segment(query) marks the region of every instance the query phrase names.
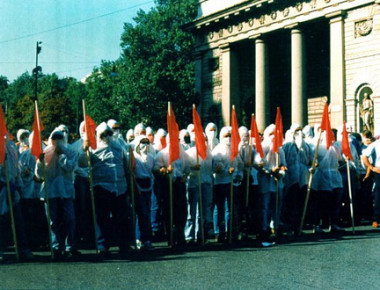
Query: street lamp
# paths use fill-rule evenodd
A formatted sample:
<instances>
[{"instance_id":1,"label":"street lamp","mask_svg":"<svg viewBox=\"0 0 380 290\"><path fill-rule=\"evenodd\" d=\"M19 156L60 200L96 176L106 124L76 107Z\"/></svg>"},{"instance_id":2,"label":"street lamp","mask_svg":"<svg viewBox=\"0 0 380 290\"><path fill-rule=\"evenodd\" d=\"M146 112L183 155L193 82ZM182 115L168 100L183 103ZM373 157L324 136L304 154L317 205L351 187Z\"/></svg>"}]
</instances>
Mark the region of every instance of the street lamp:
<instances>
[{"instance_id":1,"label":"street lamp","mask_svg":"<svg viewBox=\"0 0 380 290\"><path fill-rule=\"evenodd\" d=\"M37 102L37 98L38 80L38 75L39 71L42 71L42 67L40 66L38 66L38 56L42 49L40 45L43 43L41 41L37 41L36 46L36 66L33 70L33 74L35 74L35 99Z\"/></svg>"}]
</instances>

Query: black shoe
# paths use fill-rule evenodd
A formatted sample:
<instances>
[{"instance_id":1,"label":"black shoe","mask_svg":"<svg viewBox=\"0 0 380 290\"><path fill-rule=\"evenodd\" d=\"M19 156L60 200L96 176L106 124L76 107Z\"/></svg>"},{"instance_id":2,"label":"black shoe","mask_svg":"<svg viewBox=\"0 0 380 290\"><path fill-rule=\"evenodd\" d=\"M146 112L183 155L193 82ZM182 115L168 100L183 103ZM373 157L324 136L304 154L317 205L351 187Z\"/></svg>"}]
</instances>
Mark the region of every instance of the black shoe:
<instances>
[{"instance_id":1,"label":"black shoe","mask_svg":"<svg viewBox=\"0 0 380 290\"><path fill-rule=\"evenodd\" d=\"M72 250L66 251L65 256L68 258L72 258L76 259L80 257L82 254L81 252L76 249L70 249Z\"/></svg>"},{"instance_id":2,"label":"black shoe","mask_svg":"<svg viewBox=\"0 0 380 290\"><path fill-rule=\"evenodd\" d=\"M33 260L34 256L33 253L29 250L25 250L21 252L20 257L23 261L28 261Z\"/></svg>"},{"instance_id":3,"label":"black shoe","mask_svg":"<svg viewBox=\"0 0 380 290\"><path fill-rule=\"evenodd\" d=\"M108 249L103 249L98 251L97 256L98 260L103 261L103 260L107 260L111 258L111 254Z\"/></svg>"},{"instance_id":4,"label":"black shoe","mask_svg":"<svg viewBox=\"0 0 380 290\"><path fill-rule=\"evenodd\" d=\"M61 250L56 249L54 250L53 251L53 261L56 262L60 262L64 260L65 258L65 252Z\"/></svg>"}]
</instances>

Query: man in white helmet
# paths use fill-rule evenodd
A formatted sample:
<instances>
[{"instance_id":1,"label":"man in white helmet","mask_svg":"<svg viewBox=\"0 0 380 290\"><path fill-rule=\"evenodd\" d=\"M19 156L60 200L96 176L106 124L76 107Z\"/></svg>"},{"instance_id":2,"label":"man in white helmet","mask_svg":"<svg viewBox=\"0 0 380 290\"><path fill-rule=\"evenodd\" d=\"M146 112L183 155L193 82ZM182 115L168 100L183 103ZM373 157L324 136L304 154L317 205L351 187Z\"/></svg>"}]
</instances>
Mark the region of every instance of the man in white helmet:
<instances>
[{"instance_id":1,"label":"man in white helmet","mask_svg":"<svg viewBox=\"0 0 380 290\"><path fill-rule=\"evenodd\" d=\"M259 183L258 206L259 210L260 230L259 239L263 247L275 245L270 239L271 230L270 225L271 221L273 221L278 225L280 221L282 195L284 184L282 179L285 174L286 166L285 155L281 147L278 152L279 153L272 152L275 127L275 125L271 123L264 131L264 139L262 145L264 153L264 158L256 154L256 162L260 168L258 176ZM278 211L276 216L276 180L278 180L279 198ZM279 154L278 159L278 165L277 162L277 154Z\"/></svg>"},{"instance_id":2,"label":"man in white helmet","mask_svg":"<svg viewBox=\"0 0 380 290\"><path fill-rule=\"evenodd\" d=\"M17 133L17 139L19 143L18 145L20 154L24 151L29 149L29 138L30 132L27 130L23 129L19 129Z\"/></svg>"},{"instance_id":3,"label":"man in white helmet","mask_svg":"<svg viewBox=\"0 0 380 290\"><path fill-rule=\"evenodd\" d=\"M74 198L75 194L74 183L74 171L77 165L78 157L75 152L68 148L64 133L57 128L51 134L49 138L49 144L44 150L37 162L35 174L40 179L45 179L43 186L46 186L50 205L50 212L54 257L55 260L60 260L68 254L75 257L81 254L76 250L75 238L76 224L74 206Z\"/></svg>"},{"instance_id":4,"label":"man in white helmet","mask_svg":"<svg viewBox=\"0 0 380 290\"><path fill-rule=\"evenodd\" d=\"M342 177L339 171L339 167L344 161L339 147L334 143L327 148L326 132L323 131L319 147L317 161L318 166L317 166L314 174L310 199L310 210L315 233L319 233L323 232L322 226L330 226L330 231L340 231L341 229L339 225L339 209L338 200L340 199L343 186ZM324 224L321 224L321 219L323 220ZM318 132L319 127L314 131Z\"/></svg>"},{"instance_id":5,"label":"man in white helmet","mask_svg":"<svg viewBox=\"0 0 380 290\"><path fill-rule=\"evenodd\" d=\"M215 174L214 179L214 185L215 203L217 207L217 217L219 232L218 241L223 243L226 242L226 226L228 231L232 231L233 239L237 238L237 217L235 210L233 219L234 220L233 229L229 228L229 215L226 217L225 213L231 213L230 204L230 196L231 174L234 184L238 185L241 181L243 176L243 164L239 155L235 157L233 162L231 162L231 127L223 127L220 132L220 143L216 146L212 152L213 160L213 170ZM238 187L234 186L234 194L236 197L237 188ZM234 198L234 207L236 207L236 198Z\"/></svg>"},{"instance_id":6,"label":"man in white helmet","mask_svg":"<svg viewBox=\"0 0 380 290\"><path fill-rule=\"evenodd\" d=\"M283 201L283 220L295 234L298 233L301 219L302 212L305 200L309 175L309 169L312 164L314 153L310 145L305 142L301 128L298 124L293 124L288 131L290 140L283 145L284 152L288 170L284 180L285 186Z\"/></svg>"},{"instance_id":7,"label":"man in white helmet","mask_svg":"<svg viewBox=\"0 0 380 290\"><path fill-rule=\"evenodd\" d=\"M41 190L41 185L42 181L35 177L34 173L36 164L36 158L31 153L31 149L25 150L25 146L24 149L20 155L18 161L20 172L20 176L22 180L21 193L20 191L21 198L20 203L23 214L26 232L29 242L32 247L38 247L46 244L47 240L45 239L46 235L47 225L44 210L44 202L40 200L43 196L43 192ZM30 135L28 144L31 144L33 139L33 133Z\"/></svg>"},{"instance_id":8,"label":"man in white helmet","mask_svg":"<svg viewBox=\"0 0 380 290\"><path fill-rule=\"evenodd\" d=\"M33 255L29 248L27 237L25 233L22 213L19 202L22 182L18 166L18 153L16 145L11 140L6 140L5 150L7 157L6 161L8 168L8 179L10 183L11 197L12 197L14 218L15 223L18 247L19 247L21 259L29 259L33 258ZM0 165L0 264L4 262L6 259L4 252L8 245L7 236L5 233L7 228L9 228L9 204L7 196L6 176L5 175L4 165Z\"/></svg>"},{"instance_id":9,"label":"man in white helmet","mask_svg":"<svg viewBox=\"0 0 380 290\"><path fill-rule=\"evenodd\" d=\"M157 153L155 160L154 170L163 177L162 183L163 214L167 227L165 228L169 229L170 204L169 203L169 181L168 174L172 174L173 186L173 221L175 229L174 236L174 245L185 245L185 228L187 216L186 182L188 174L190 170L189 163L189 159L186 153L180 145L180 157L171 164L169 164L169 157L170 137L168 134L167 139L167 147Z\"/></svg>"},{"instance_id":10,"label":"man in white helmet","mask_svg":"<svg viewBox=\"0 0 380 290\"><path fill-rule=\"evenodd\" d=\"M62 132L64 137L64 145L67 146L69 145L69 130L67 126L63 124L62 124L60 125L59 125L56 129Z\"/></svg>"},{"instance_id":11,"label":"man in white helmet","mask_svg":"<svg viewBox=\"0 0 380 290\"><path fill-rule=\"evenodd\" d=\"M98 224L101 232L104 236L104 249L101 249L100 254L106 258L109 254L108 250L114 240L119 247L121 258L127 258L128 242L128 230L130 227L128 224L128 213L126 197L127 184L125 178L125 173L123 165L126 161L121 148L113 139L114 131L104 122L96 127L97 143L97 149L90 153L91 161L93 172L93 181L97 219ZM82 154L80 158L80 166L87 166L88 163L86 154ZM88 149L88 144L86 141L84 149Z\"/></svg>"},{"instance_id":12,"label":"man in white helmet","mask_svg":"<svg viewBox=\"0 0 380 290\"><path fill-rule=\"evenodd\" d=\"M219 144L219 141L217 137L217 126L213 123L208 123L205 129L205 135L206 133L208 147L209 147L211 151Z\"/></svg>"}]
</instances>

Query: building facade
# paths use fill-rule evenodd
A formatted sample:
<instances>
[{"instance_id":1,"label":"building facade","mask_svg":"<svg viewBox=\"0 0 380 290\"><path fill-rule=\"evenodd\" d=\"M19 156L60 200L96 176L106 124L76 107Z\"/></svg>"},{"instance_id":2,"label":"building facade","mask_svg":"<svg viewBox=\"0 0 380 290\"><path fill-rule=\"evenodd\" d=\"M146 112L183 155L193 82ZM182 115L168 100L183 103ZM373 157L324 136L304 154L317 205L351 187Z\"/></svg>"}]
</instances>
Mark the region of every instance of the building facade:
<instances>
[{"instance_id":1,"label":"building facade","mask_svg":"<svg viewBox=\"0 0 380 290\"><path fill-rule=\"evenodd\" d=\"M293 123L314 125L320 121L325 100L329 102L332 127L338 128L345 119L357 132L368 126L376 134L380 134L380 0L311 0L306 1L278 0L199 0L198 5L198 17L186 26L196 36L195 56L196 91L201 97L200 110L204 121L220 121L219 125L229 124L231 107L235 105L242 124L249 124L250 114L254 112L260 131L275 120L276 106L281 108L285 129ZM364 124L364 114L370 117L371 124Z\"/></svg>"}]
</instances>

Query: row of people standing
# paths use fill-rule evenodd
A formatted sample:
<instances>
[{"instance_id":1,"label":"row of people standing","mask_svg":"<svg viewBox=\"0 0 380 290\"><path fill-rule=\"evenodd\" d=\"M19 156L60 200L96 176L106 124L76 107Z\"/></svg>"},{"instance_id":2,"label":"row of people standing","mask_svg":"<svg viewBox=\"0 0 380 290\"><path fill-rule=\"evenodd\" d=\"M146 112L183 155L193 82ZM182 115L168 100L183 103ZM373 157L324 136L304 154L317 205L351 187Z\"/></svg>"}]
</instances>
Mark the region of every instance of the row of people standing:
<instances>
[{"instance_id":1,"label":"row of people standing","mask_svg":"<svg viewBox=\"0 0 380 290\"><path fill-rule=\"evenodd\" d=\"M139 124L134 131L135 139L126 143L121 136L118 122L110 120L96 127L97 148L87 155L84 150L89 150L89 144L85 139L84 124L80 126L81 138L72 144L68 144L68 128L62 124L51 133L47 146L37 162L28 147L28 133L25 129L18 132L19 147L13 159L8 158L8 162L15 165L15 176L21 180L20 185L13 191L17 202L17 193L21 193L24 215L31 211L30 219L42 216L33 214L32 208L41 208L40 198L44 197L45 186L49 197L52 240L55 257L59 258L67 254L78 255L77 236L91 238L91 209L88 178L88 156L90 156L92 167L96 217L96 240L98 249L106 256L109 246L118 245L122 256L126 256L130 244L134 243L135 238L142 241L144 247L151 248L152 233L156 235L159 230L169 232L169 173L173 179L174 243L179 244L200 239L199 204L200 187L202 194L204 232L208 238L217 233L219 242L226 242L226 232L231 231L235 240L242 229L242 220L250 220L247 227L257 224L256 232L263 245L274 245L270 239L271 223L289 225L293 231L297 232L316 142L316 138L312 139L308 125L302 132L300 126L294 124L287 133L283 147L278 151L278 156L271 150L274 124L265 129L263 139L263 158L255 151L255 141L250 146L248 130L243 126L239 130L241 141L238 156L231 162L230 158L231 142L231 127L223 127L217 140L217 129L214 123L208 124L205 130L208 146L205 161L198 157L194 145L194 133L191 125L180 134L180 158L168 165L169 145L167 133L160 128L155 135L152 129ZM330 224L332 230L340 230L339 219L345 184L345 170L340 170L346 159L341 154L339 140L342 132L337 132L337 142L327 149L323 137L318 153L317 166L313 179L309 221L314 227L315 232L322 232L321 219ZM352 133L350 146L354 156L354 162L350 162L350 167L359 175L366 176L365 168L360 162L360 148L358 140ZM136 235L132 223L131 194L128 179L136 184L136 200L135 207L138 221ZM377 147L370 147L365 155L369 157L367 167L376 172L376 154ZM233 191L233 224L231 230L229 222L231 187ZM7 211L2 192L3 217ZM15 146L9 141L6 150L14 150ZM353 178L354 188L358 188L358 179ZM247 179L250 193L245 195ZM276 208L277 182L278 186L278 203ZM201 187L197 182L200 173ZM29 230L29 237L36 233ZM41 236L44 231L37 231Z\"/></svg>"}]
</instances>

